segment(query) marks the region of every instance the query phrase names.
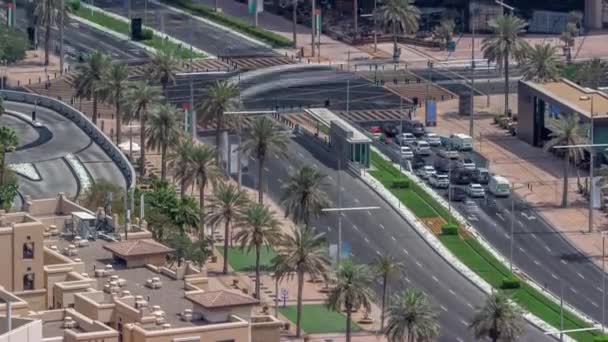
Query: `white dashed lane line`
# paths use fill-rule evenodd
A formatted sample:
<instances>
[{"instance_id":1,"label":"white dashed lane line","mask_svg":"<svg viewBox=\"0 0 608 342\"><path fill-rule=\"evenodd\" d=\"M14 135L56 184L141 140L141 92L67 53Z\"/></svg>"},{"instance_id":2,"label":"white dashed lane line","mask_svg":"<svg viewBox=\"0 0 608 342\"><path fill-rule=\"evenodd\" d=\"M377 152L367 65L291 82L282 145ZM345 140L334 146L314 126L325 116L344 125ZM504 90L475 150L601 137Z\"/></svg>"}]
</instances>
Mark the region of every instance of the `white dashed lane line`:
<instances>
[{"instance_id":1,"label":"white dashed lane line","mask_svg":"<svg viewBox=\"0 0 608 342\"><path fill-rule=\"evenodd\" d=\"M386 228L381 224L379 224L379 227L384 230Z\"/></svg>"}]
</instances>

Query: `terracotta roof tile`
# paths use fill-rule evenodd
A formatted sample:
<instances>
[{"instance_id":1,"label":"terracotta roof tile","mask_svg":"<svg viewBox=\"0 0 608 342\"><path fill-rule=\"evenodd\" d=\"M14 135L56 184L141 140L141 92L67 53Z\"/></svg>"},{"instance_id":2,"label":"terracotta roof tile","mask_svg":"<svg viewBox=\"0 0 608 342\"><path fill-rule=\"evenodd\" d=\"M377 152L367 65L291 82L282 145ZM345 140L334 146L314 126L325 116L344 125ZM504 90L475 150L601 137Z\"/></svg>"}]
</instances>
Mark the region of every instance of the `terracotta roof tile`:
<instances>
[{"instance_id":1,"label":"terracotta roof tile","mask_svg":"<svg viewBox=\"0 0 608 342\"><path fill-rule=\"evenodd\" d=\"M217 291L209 291L193 293L186 295L187 299L206 308L218 308L235 306L254 305L259 303L259 301L250 296L245 295L235 291L229 290L219 290Z\"/></svg>"},{"instance_id":2,"label":"terracotta roof tile","mask_svg":"<svg viewBox=\"0 0 608 342\"><path fill-rule=\"evenodd\" d=\"M117 255L126 257L131 256L136 256L158 254L163 254L170 253L174 251L173 249L166 246L151 239L137 239L139 240L117 242L104 245L103 248Z\"/></svg>"}]
</instances>

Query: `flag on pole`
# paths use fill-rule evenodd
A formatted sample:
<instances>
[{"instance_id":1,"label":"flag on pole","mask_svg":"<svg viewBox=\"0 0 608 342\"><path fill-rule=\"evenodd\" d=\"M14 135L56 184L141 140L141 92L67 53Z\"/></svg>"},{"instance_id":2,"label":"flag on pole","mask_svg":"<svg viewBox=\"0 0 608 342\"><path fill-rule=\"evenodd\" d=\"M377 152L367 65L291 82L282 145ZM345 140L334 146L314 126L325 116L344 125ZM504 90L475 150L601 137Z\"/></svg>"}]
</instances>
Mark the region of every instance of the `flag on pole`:
<instances>
[{"instance_id":1,"label":"flag on pole","mask_svg":"<svg viewBox=\"0 0 608 342\"><path fill-rule=\"evenodd\" d=\"M15 5L14 1L10 1L7 5L7 26L10 27L14 27L15 22L14 17L15 19Z\"/></svg>"},{"instance_id":2,"label":"flag on pole","mask_svg":"<svg viewBox=\"0 0 608 342\"><path fill-rule=\"evenodd\" d=\"M321 33L322 28L321 26L322 22L321 17L321 9L316 8L316 31L319 36Z\"/></svg>"}]
</instances>

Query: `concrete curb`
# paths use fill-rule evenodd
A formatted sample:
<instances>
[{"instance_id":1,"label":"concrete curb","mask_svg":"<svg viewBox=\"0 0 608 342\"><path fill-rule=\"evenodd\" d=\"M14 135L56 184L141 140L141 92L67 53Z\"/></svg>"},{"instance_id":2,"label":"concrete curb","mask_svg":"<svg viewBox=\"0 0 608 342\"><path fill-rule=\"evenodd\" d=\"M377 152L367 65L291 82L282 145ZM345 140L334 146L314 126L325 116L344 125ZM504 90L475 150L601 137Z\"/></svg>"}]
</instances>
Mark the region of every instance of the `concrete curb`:
<instances>
[{"instance_id":1,"label":"concrete curb","mask_svg":"<svg viewBox=\"0 0 608 342\"><path fill-rule=\"evenodd\" d=\"M226 31L239 37L259 45L272 49L271 45L252 37L213 21L193 14L185 10L172 6L160 2L155 0L148 0L152 3L164 7L181 14L186 15L194 19L204 23Z\"/></svg>"},{"instance_id":2,"label":"concrete curb","mask_svg":"<svg viewBox=\"0 0 608 342\"><path fill-rule=\"evenodd\" d=\"M435 235L430 232L420 220L408 209L389 191L377 180L369 174L364 172L360 178L400 214L404 219L410 223L421 237L444 259L456 270L484 292L489 295L493 290L493 287L482 278L472 271L450 252L439 240ZM557 330L552 326L536 316L524 310L526 320L540 329L545 332ZM477 232L466 222L463 217L452 211L454 217L471 233L475 236L477 240L495 256L496 251L492 248L488 248L487 242L481 238ZM421 186L437 200L439 196L433 193L430 193L428 187L423 183L414 175L403 170L402 173L407 176ZM390 159L382 154L378 149L372 146L372 150L391 163L399 170L398 165L392 163ZM576 341L565 334L564 341ZM446 202L441 199L440 203L445 206ZM498 260L504 263L504 259L500 256ZM532 285L530 281L527 282Z\"/></svg>"},{"instance_id":3,"label":"concrete curb","mask_svg":"<svg viewBox=\"0 0 608 342\"><path fill-rule=\"evenodd\" d=\"M40 128L45 127L39 120L33 121L30 116L27 115L16 111L10 110L5 110L4 112L9 115L16 117L16 118L25 122L31 125L32 127L36 128Z\"/></svg>"},{"instance_id":4,"label":"concrete curb","mask_svg":"<svg viewBox=\"0 0 608 342\"><path fill-rule=\"evenodd\" d=\"M128 40L139 47L152 52L156 52L156 49L139 42L132 41L128 36L92 22L86 19L70 14L70 17L73 18L102 31L115 36L121 39ZM184 42L161 32L149 26L143 26L144 28L149 29L157 36L170 41L176 44L179 44L195 52L206 55L202 58L213 59L217 57L209 53ZM89 10L101 13L105 15L129 24L129 20L127 18L91 5L84 3L80 5Z\"/></svg>"}]
</instances>

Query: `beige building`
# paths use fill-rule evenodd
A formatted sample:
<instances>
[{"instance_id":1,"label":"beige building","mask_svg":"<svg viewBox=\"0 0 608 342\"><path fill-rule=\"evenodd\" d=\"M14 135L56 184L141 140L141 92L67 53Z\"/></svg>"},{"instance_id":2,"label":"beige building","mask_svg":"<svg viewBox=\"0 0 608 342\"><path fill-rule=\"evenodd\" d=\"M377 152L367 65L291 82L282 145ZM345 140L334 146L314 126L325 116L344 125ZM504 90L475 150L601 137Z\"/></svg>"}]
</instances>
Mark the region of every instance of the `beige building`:
<instances>
[{"instance_id":1,"label":"beige building","mask_svg":"<svg viewBox=\"0 0 608 342\"><path fill-rule=\"evenodd\" d=\"M158 266L164 265L167 256L174 251L174 250L166 246L151 239L138 239L113 243L104 245L105 249L111 252L116 260L125 264L127 268L143 267L147 264Z\"/></svg>"}]
</instances>

